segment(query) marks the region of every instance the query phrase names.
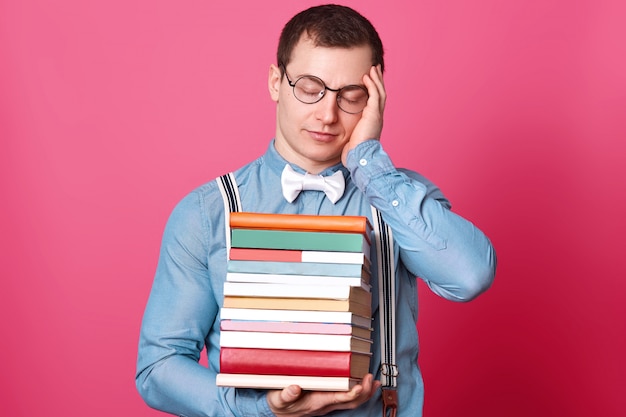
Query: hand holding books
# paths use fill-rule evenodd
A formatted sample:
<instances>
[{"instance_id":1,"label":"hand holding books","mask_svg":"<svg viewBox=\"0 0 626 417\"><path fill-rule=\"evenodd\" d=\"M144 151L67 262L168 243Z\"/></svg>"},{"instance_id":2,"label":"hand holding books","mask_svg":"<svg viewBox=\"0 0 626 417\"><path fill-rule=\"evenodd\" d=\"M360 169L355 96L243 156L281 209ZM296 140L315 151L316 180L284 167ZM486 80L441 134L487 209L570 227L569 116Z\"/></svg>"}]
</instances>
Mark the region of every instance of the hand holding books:
<instances>
[{"instance_id":1,"label":"hand holding books","mask_svg":"<svg viewBox=\"0 0 626 417\"><path fill-rule=\"evenodd\" d=\"M380 381L374 380L373 374L367 374L363 378L360 384L353 387L350 391L342 392L331 392L303 391L299 386L293 385L287 387L282 390L269 391L267 395L267 400L270 408L278 417L297 417L315 415L325 415L332 411L340 409L351 409L355 408L369 400L380 387Z\"/></svg>"}]
</instances>

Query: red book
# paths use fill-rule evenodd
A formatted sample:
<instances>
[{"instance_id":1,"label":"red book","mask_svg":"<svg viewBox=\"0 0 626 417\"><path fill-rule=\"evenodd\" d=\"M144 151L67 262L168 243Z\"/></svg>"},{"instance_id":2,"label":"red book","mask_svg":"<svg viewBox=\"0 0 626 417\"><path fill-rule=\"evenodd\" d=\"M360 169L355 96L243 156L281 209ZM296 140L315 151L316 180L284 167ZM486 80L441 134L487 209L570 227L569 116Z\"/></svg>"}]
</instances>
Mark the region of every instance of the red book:
<instances>
[{"instance_id":1,"label":"red book","mask_svg":"<svg viewBox=\"0 0 626 417\"><path fill-rule=\"evenodd\" d=\"M284 375L307 376L325 376L361 378L369 372L370 355L352 352L339 352L304 350L261 349L247 348L230 348L226 347L220 349L220 373L237 374Z\"/></svg>"},{"instance_id":2,"label":"red book","mask_svg":"<svg viewBox=\"0 0 626 417\"><path fill-rule=\"evenodd\" d=\"M298 250L263 249L239 248L230 248L230 259L233 260L271 261L288 262L302 262L302 251Z\"/></svg>"},{"instance_id":3,"label":"red book","mask_svg":"<svg viewBox=\"0 0 626 417\"><path fill-rule=\"evenodd\" d=\"M326 263L335 263L358 264L364 265L368 271L370 268L370 261L367 254L355 252L334 252L312 251L277 249L236 248L231 248L229 254L229 260L261 261L288 262L306 262L313 263L317 262Z\"/></svg>"}]
</instances>

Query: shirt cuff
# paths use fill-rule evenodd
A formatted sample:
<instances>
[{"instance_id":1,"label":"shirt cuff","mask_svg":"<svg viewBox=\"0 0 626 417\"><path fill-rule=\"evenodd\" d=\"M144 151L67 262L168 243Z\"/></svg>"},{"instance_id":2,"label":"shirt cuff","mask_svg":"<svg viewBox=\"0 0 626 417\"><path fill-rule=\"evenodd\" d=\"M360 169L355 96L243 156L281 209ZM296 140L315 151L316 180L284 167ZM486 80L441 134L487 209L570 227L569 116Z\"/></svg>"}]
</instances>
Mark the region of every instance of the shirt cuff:
<instances>
[{"instance_id":1,"label":"shirt cuff","mask_svg":"<svg viewBox=\"0 0 626 417\"><path fill-rule=\"evenodd\" d=\"M383 149L379 140L371 139L358 145L347 154L347 167L355 184L361 191L365 193L369 184L374 180L387 174L394 173L396 169L387 153Z\"/></svg>"}]
</instances>

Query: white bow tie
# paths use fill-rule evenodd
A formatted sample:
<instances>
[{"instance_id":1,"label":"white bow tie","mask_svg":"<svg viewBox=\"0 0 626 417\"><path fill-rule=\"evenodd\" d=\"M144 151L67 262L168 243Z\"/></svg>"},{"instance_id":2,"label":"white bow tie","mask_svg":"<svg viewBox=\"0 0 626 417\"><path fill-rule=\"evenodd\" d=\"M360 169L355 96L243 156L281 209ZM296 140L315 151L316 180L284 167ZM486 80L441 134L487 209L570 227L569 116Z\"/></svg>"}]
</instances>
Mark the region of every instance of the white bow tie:
<instances>
[{"instance_id":1,"label":"white bow tie","mask_svg":"<svg viewBox=\"0 0 626 417\"><path fill-rule=\"evenodd\" d=\"M323 191L329 200L334 204L340 199L344 192L345 186L345 180L342 171L339 170L330 176L315 175L307 173L302 175L293 170L288 163L282 172L281 178L282 192L286 200L290 203L294 201L302 190L314 190Z\"/></svg>"}]
</instances>

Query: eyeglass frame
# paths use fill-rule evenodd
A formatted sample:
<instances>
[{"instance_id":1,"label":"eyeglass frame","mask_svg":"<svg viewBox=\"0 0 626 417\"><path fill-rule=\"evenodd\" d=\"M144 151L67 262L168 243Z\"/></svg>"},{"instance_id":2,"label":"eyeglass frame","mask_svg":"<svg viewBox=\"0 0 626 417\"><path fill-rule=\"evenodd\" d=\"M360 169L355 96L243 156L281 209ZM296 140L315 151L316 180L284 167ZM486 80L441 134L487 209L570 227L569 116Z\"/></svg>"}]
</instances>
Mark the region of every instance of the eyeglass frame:
<instances>
[{"instance_id":1,"label":"eyeglass frame","mask_svg":"<svg viewBox=\"0 0 626 417\"><path fill-rule=\"evenodd\" d=\"M281 67L282 71L286 78L289 86L292 87L294 97L299 101L305 104L314 104L320 102L326 95L327 90L332 92L337 93L336 98L337 105L339 109L348 114L358 114L362 112L365 107L357 112L349 112L342 108L339 102L342 97L340 93L343 90L349 88L357 88L363 90L365 93L368 100L369 98L369 94L367 90L364 86L353 84L342 87L338 89L334 89L327 86L325 82L320 78L316 76L312 75L304 75L298 78L294 81L292 81L287 73L285 65L281 64L278 66ZM298 81L303 78L311 78L319 81L324 88L325 89L319 92L322 93L316 101L311 102L307 102L302 100L296 95L295 91L295 87Z\"/></svg>"}]
</instances>

